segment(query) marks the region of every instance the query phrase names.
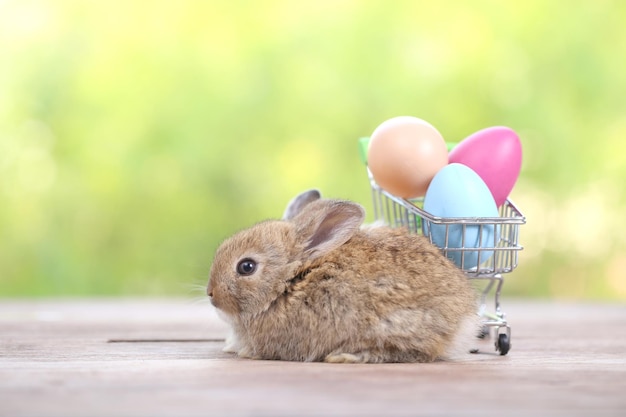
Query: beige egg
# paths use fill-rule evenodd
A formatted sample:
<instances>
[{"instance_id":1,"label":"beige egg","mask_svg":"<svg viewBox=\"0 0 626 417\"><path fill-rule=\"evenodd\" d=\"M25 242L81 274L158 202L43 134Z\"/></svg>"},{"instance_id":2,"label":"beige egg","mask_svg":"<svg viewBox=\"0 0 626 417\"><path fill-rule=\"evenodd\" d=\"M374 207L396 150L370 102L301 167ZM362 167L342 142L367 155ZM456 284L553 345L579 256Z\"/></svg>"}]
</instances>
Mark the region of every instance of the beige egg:
<instances>
[{"instance_id":1,"label":"beige egg","mask_svg":"<svg viewBox=\"0 0 626 417\"><path fill-rule=\"evenodd\" d=\"M372 134L368 150L368 166L377 184L389 192L399 197L406 198L416 198L424 195L432 179L439 170L448 164L448 153L445 141L436 128L429 123L419 118L408 116L400 116L388 120L379 125Z\"/></svg>"}]
</instances>

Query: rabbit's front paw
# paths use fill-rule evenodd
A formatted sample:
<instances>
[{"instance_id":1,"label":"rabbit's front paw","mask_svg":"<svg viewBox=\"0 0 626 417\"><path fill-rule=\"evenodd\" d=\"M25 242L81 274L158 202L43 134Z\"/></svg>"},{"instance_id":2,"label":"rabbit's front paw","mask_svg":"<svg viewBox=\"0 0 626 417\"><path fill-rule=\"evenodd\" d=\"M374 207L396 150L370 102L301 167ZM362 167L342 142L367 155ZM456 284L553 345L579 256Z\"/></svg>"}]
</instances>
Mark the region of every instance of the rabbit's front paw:
<instances>
[{"instance_id":1,"label":"rabbit's front paw","mask_svg":"<svg viewBox=\"0 0 626 417\"><path fill-rule=\"evenodd\" d=\"M238 339L234 333L232 333L227 336L225 340L225 345L222 350L223 352L230 353L237 353L240 348L239 340Z\"/></svg>"},{"instance_id":2,"label":"rabbit's front paw","mask_svg":"<svg viewBox=\"0 0 626 417\"><path fill-rule=\"evenodd\" d=\"M237 353L238 350L236 346L232 344L226 344L222 349L223 352L228 353Z\"/></svg>"},{"instance_id":3,"label":"rabbit's front paw","mask_svg":"<svg viewBox=\"0 0 626 417\"><path fill-rule=\"evenodd\" d=\"M226 353L237 353L239 349L238 345L232 341L226 340L226 344L223 348L222 351Z\"/></svg>"},{"instance_id":4,"label":"rabbit's front paw","mask_svg":"<svg viewBox=\"0 0 626 417\"><path fill-rule=\"evenodd\" d=\"M246 359L260 360L263 359L261 356L255 353L248 347L242 347L237 353L238 357Z\"/></svg>"}]
</instances>

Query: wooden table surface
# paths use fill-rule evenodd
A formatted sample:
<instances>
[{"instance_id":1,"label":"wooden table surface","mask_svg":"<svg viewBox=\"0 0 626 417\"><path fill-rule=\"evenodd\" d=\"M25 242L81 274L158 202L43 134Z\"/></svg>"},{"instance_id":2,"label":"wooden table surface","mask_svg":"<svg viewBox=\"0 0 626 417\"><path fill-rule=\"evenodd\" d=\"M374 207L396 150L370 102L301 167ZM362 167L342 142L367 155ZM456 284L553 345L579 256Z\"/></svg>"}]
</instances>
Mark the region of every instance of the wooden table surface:
<instances>
[{"instance_id":1,"label":"wooden table surface","mask_svg":"<svg viewBox=\"0 0 626 417\"><path fill-rule=\"evenodd\" d=\"M0 300L0 416L286 416L348 415L353 416L475 415L482 416L626 416L626 305L504 300L503 305L512 327L512 348L507 356L498 356L487 343L478 354L470 354L454 362L438 362L430 364L333 364L243 360L221 351L226 329L209 304L177 299L99 299L95 300Z\"/></svg>"}]
</instances>

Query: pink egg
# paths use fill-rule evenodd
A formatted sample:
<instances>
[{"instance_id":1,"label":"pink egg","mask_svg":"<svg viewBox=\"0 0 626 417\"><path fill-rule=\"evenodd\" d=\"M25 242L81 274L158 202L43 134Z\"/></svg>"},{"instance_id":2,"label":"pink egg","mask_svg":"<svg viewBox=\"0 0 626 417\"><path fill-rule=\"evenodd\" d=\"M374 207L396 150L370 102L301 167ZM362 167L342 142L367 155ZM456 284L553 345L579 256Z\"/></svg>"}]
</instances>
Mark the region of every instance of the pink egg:
<instances>
[{"instance_id":1,"label":"pink egg","mask_svg":"<svg viewBox=\"0 0 626 417\"><path fill-rule=\"evenodd\" d=\"M522 158L521 143L517 134L510 127L496 126L483 129L474 133L463 140L449 153L449 163L460 163L473 169L483 180L491 192L498 207L502 205L509 195L520 173Z\"/></svg>"},{"instance_id":2,"label":"pink egg","mask_svg":"<svg viewBox=\"0 0 626 417\"><path fill-rule=\"evenodd\" d=\"M419 118L408 116L401 116L387 120L377 127L371 136L367 154L368 166L375 180L382 188L399 197L406 198L413 198L423 196L436 173L448 163L448 153L445 141L436 128L429 123Z\"/></svg>"}]
</instances>

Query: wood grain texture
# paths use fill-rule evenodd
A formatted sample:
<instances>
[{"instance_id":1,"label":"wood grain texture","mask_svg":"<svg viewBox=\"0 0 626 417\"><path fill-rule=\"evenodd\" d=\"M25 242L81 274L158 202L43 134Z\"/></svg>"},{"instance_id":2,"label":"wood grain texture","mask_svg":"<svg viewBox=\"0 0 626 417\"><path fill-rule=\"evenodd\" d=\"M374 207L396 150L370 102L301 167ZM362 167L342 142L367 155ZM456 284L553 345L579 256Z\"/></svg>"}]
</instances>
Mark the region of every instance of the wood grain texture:
<instances>
[{"instance_id":1,"label":"wood grain texture","mask_svg":"<svg viewBox=\"0 0 626 417\"><path fill-rule=\"evenodd\" d=\"M178 300L112 300L0 301L0 416L7 416L258 416L318 416L323 415L370 416L465 415L488 416L626 416L626 304L576 304L552 302L506 300L503 304L512 326L512 348L508 356L497 356L490 342L483 342L480 353L466 356L455 361L426 364L364 364L358 365L240 360L221 351L227 328L218 318L210 305Z\"/></svg>"}]
</instances>

